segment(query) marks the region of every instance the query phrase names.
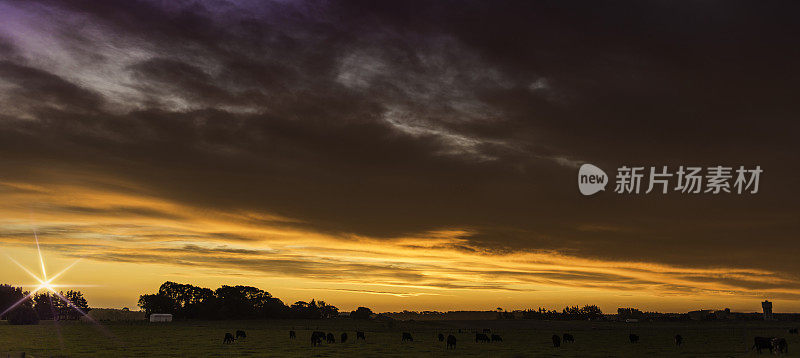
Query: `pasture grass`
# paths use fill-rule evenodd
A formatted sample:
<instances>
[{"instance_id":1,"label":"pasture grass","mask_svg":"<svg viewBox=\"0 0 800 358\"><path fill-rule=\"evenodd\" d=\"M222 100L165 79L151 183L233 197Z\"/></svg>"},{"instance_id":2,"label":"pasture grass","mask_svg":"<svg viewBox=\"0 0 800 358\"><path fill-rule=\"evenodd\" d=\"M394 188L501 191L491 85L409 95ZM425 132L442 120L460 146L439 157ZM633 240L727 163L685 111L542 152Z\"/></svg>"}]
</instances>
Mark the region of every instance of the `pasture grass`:
<instances>
[{"instance_id":1,"label":"pasture grass","mask_svg":"<svg viewBox=\"0 0 800 358\"><path fill-rule=\"evenodd\" d=\"M800 326L797 322L643 322L637 323L605 322L516 320L510 321L460 321L362 322L350 320L271 320L267 321L183 321L157 324L146 322L102 322L102 327L83 322L46 322L30 326L12 326L0 321L0 357L13 356L21 351L35 357L140 357L144 356L201 357L540 357L758 357L754 351L748 351L754 335L787 337L791 356L800 356L800 336L787 334L788 328ZM502 343L476 343L472 332L458 333L458 329L479 331L487 327L504 338ZM337 343L310 347L310 333L315 330L331 332L336 336ZM558 348L552 348L551 335L572 332L576 341ZM248 337L229 345L222 345L224 333L246 330ZM449 351L436 337L439 332L458 337L457 349ZM675 348L672 337L679 332L684 338L684 346ZM642 338L638 344L628 343L628 333L636 333ZM412 333L415 342L400 342L403 331ZM355 341L356 328L366 332L366 341ZM341 332L348 332L349 340L345 345L338 342ZM297 339L289 341L288 332L291 328L297 332Z\"/></svg>"}]
</instances>

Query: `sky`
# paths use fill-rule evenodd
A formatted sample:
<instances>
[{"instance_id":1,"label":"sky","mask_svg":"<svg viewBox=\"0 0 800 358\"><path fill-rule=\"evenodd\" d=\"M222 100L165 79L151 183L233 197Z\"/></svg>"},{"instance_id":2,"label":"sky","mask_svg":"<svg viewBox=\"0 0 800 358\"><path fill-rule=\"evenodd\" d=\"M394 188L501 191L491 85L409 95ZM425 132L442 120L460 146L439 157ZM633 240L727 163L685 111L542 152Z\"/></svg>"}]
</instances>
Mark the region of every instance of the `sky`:
<instances>
[{"instance_id":1,"label":"sky","mask_svg":"<svg viewBox=\"0 0 800 358\"><path fill-rule=\"evenodd\" d=\"M607 313L626 306L677 313L709 307L758 312L762 299L774 300L776 312L800 312L798 169L800 26L795 2L691 1L584 2L580 1L102 1L0 0L0 257L0 283L35 284L11 259L35 270L39 265L34 236L37 232L49 273L79 261L58 283L80 287L93 307L135 307L139 295L153 292L166 280L217 288L223 284L252 284L289 303L317 298L348 311L366 305L377 311L561 308L567 305L597 304ZM742 166L763 168L756 194L616 194L611 190L584 197L575 186L578 167L589 162L613 175L620 166Z\"/></svg>"}]
</instances>

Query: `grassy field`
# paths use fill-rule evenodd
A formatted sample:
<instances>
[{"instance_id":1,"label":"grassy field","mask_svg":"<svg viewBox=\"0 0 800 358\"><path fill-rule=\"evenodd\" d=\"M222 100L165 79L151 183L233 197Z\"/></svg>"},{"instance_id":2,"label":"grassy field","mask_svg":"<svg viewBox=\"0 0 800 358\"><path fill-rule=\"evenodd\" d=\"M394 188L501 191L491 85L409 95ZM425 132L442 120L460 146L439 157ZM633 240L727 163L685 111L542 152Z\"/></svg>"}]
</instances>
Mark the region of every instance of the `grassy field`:
<instances>
[{"instance_id":1,"label":"grassy field","mask_svg":"<svg viewBox=\"0 0 800 358\"><path fill-rule=\"evenodd\" d=\"M787 337L791 356L800 356L800 336L787 334L788 328L800 326L798 322L728 322L646 323L515 321L448 321L426 322L357 322L349 320L306 321L298 320L278 320L274 321L199 321L152 324L145 322L107 322L98 327L90 323L70 322L54 325L51 321L32 326L11 326L0 321L0 358L24 352L35 357L128 357L151 356L200 357L398 357L629 357L679 356L692 357L746 357L759 355L747 351L755 335ZM458 333L458 329L479 329L488 328L503 337L503 343L474 343L474 333ZM338 342L311 348L310 334L314 329L334 333ZM551 335L572 332L577 342L557 348L552 348ZM452 333L459 339L456 350L448 350L435 337L439 333ZM224 333L244 329L249 337L229 345L222 345ZM679 332L684 338L683 348L674 347L672 337ZM405 331L412 333L415 342L401 343L401 334ZM366 341L354 342L356 328L366 332ZM642 338L639 344L629 344L628 333L636 333ZM350 339L346 344L338 343L340 333L347 331ZM289 329L297 331L297 340L288 340Z\"/></svg>"}]
</instances>

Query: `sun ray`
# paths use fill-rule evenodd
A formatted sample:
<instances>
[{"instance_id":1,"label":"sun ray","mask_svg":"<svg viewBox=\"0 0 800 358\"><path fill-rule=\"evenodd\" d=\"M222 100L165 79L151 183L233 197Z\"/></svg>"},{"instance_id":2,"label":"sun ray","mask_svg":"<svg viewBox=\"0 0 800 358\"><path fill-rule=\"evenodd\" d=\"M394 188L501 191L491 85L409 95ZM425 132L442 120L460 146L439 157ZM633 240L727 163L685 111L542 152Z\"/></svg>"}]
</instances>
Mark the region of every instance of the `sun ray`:
<instances>
[{"instance_id":1,"label":"sun ray","mask_svg":"<svg viewBox=\"0 0 800 358\"><path fill-rule=\"evenodd\" d=\"M76 259L74 262L53 276L48 280L45 282L49 284L51 282L52 282L63 274L71 268L81 261L81 259Z\"/></svg>"},{"instance_id":2,"label":"sun ray","mask_svg":"<svg viewBox=\"0 0 800 358\"><path fill-rule=\"evenodd\" d=\"M35 274L28 269L23 265L11 257L7 255L6 255L9 259L17 265L32 277L37 280L41 284L45 283L42 279L41 279Z\"/></svg>"},{"instance_id":3,"label":"sun ray","mask_svg":"<svg viewBox=\"0 0 800 358\"><path fill-rule=\"evenodd\" d=\"M61 294L51 287L48 287L49 291L50 291L56 296L69 306L76 310L79 313L84 316L89 320L93 322L96 322L90 316L79 308L72 302Z\"/></svg>"},{"instance_id":4,"label":"sun ray","mask_svg":"<svg viewBox=\"0 0 800 358\"><path fill-rule=\"evenodd\" d=\"M42 276L44 281L47 281L47 276L43 257L41 251L38 238L38 235L34 229L34 235L36 243L38 255L40 260L42 272Z\"/></svg>"},{"instance_id":5,"label":"sun ray","mask_svg":"<svg viewBox=\"0 0 800 358\"><path fill-rule=\"evenodd\" d=\"M24 302L32 297L35 293L39 291L38 289L33 291L32 291L27 295L9 307L4 311L0 313L0 317L5 315L18 306Z\"/></svg>"}]
</instances>

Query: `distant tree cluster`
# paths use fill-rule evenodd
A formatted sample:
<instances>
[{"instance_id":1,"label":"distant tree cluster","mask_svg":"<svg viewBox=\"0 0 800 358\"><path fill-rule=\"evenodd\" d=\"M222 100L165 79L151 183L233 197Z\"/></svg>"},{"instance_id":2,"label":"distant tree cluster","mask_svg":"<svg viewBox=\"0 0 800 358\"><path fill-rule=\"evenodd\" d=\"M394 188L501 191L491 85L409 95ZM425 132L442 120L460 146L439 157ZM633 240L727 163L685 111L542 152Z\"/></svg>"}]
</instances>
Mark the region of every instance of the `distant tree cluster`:
<instances>
[{"instance_id":1,"label":"distant tree cluster","mask_svg":"<svg viewBox=\"0 0 800 358\"><path fill-rule=\"evenodd\" d=\"M86 300L81 292L71 290L58 293L72 303L68 304L54 294L46 293L39 293L35 294L31 297L26 298L31 293L23 291L21 287L15 287L8 285L0 285L0 312L4 311L15 304L20 301L22 302L3 316L0 319L7 319L10 324L35 324L42 320L77 320L81 315L77 308L85 313L89 311L90 309Z\"/></svg>"},{"instance_id":2,"label":"distant tree cluster","mask_svg":"<svg viewBox=\"0 0 800 358\"><path fill-rule=\"evenodd\" d=\"M598 306L594 305L586 305L582 307L574 306L565 307L561 312L554 310L548 310L540 307L536 310L528 310L522 311L522 315L523 319L557 320L594 320L601 319L604 317L602 312Z\"/></svg>"},{"instance_id":3,"label":"distant tree cluster","mask_svg":"<svg viewBox=\"0 0 800 358\"><path fill-rule=\"evenodd\" d=\"M34 295L32 299L37 316L43 320L78 320L82 315L76 308L80 309L83 313L87 313L90 309L86 300L80 291L70 290L66 292L60 292L60 295L68 300L71 304L65 302L54 294L48 293L38 293Z\"/></svg>"},{"instance_id":4,"label":"distant tree cluster","mask_svg":"<svg viewBox=\"0 0 800 358\"><path fill-rule=\"evenodd\" d=\"M334 318L339 316L339 309L322 301L318 301L313 299L309 302L299 301L289 306L267 292L254 287L246 286L230 286L224 285L215 290L200 287L189 284L182 284L168 281L162 284L157 293L141 295L138 304L148 317L151 313L168 313L173 314L175 318L198 319L247 319L270 318L303 318L307 319ZM352 313L361 312L357 310Z\"/></svg>"},{"instance_id":5,"label":"distant tree cluster","mask_svg":"<svg viewBox=\"0 0 800 358\"><path fill-rule=\"evenodd\" d=\"M370 319L373 314L372 310L366 307L358 307L356 310L351 312L350 317L354 319Z\"/></svg>"},{"instance_id":6,"label":"distant tree cluster","mask_svg":"<svg viewBox=\"0 0 800 358\"><path fill-rule=\"evenodd\" d=\"M642 319L645 313L638 309L634 308L617 308L617 315L620 320L633 319Z\"/></svg>"}]
</instances>

